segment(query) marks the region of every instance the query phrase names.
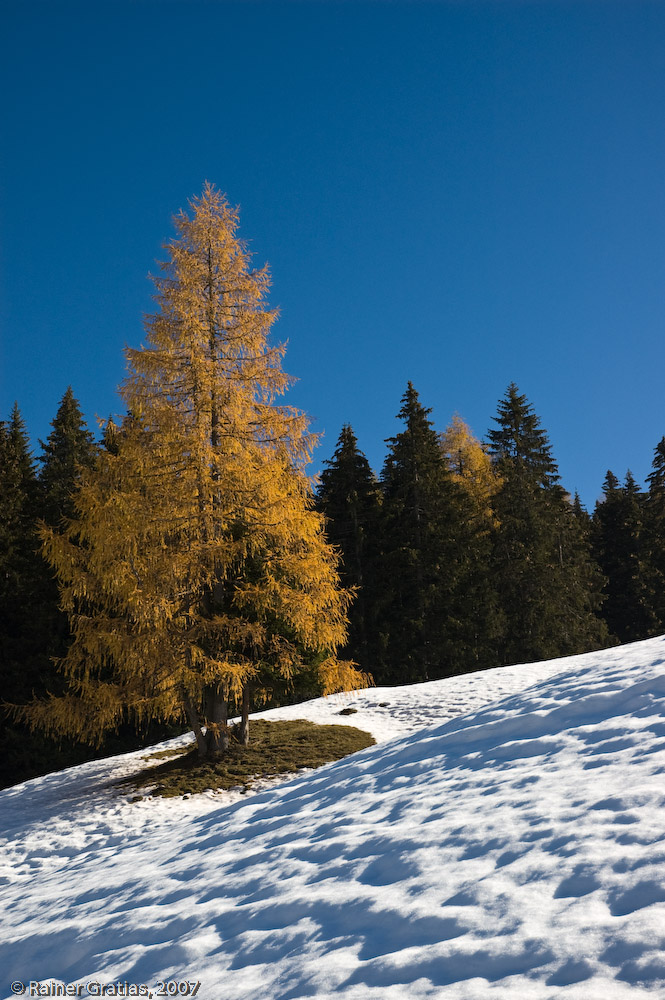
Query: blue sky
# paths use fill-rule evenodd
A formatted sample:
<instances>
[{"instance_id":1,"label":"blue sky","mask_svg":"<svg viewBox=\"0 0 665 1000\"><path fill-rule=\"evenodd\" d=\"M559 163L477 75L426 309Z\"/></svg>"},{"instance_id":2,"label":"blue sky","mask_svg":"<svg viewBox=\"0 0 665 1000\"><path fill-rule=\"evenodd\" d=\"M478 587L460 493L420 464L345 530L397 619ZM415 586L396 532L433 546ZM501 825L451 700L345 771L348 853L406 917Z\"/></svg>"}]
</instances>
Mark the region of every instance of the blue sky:
<instances>
[{"instance_id":1,"label":"blue sky","mask_svg":"<svg viewBox=\"0 0 665 1000\"><path fill-rule=\"evenodd\" d=\"M665 427L663 399L665 272L665 5L659 2L584 0L577 2L240 2L154 0L72 3L5 0L1 14L2 148L0 204L1 418L17 399L35 444L46 437L60 399L70 383L89 421L121 409L115 390L124 373L123 345L142 342L142 315L152 309L150 281L174 215L210 179L241 207L241 234L274 275L271 302L282 310L275 337L289 342L284 368L300 379L288 399L306 410L324 436L314 466L331 455L342 424L349 421L378 473L407 381L411 379L441 430L457 410L482 438L510 381L528 396L547 429L565 486L592 508L608 467L622 478L628 467L642 481Z\"/></svg>"}]
</instances>

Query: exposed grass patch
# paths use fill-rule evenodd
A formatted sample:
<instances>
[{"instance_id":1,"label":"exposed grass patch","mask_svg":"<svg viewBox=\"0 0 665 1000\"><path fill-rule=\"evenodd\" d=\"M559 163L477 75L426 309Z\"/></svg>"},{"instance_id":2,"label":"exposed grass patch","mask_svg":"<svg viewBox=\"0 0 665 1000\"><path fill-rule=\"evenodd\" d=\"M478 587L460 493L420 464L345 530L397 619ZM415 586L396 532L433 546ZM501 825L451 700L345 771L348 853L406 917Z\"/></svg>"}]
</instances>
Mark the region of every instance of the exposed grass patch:
<instances>
[{"instance_id":1,"label":"exposed grass patch","mask_svg":"<svg viewBox=\"0 0 665 1000\"><path fill-rule=\"evenodd\" d=\"M196 746L195 742L190 742L184 746L176 748L166 749L149 754L142 759L146 760L170 758L191 752L192 748Z\"/></svg>"},{"instance_id":2,"label":"exposed grass patch","mask_svg":"<svg viewBox=\"0 0 665 1000\"><path fill-rule=\"evenodd\" d=\"M186 795L207 790L217 790L241 787L249 788L256 779L320 766L375 744L374 738L368 733L347 725L318 725L307 720L275 721L255 720L250 723L250 745L246 748L233 739L224 757L214 761L201 760L196 749L181 748L176 758L154 766L123 780L121 784L138 790L150 788L150 794L167 797ZM164 750L151 756L159 757L166 755Z\"/></svg>"}]
</instances>

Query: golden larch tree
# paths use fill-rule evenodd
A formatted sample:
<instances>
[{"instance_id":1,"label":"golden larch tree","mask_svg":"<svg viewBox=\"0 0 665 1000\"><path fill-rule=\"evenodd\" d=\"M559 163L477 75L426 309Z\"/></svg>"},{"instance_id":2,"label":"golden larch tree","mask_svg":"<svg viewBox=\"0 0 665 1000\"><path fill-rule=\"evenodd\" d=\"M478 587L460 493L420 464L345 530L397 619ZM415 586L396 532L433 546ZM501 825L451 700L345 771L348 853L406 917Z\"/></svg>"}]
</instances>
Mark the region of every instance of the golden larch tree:
<instances>
[{"instance_id":1,"label":"golden larch tree","mask_svg":"<svg viewBox=\"0 0 665 1000\"><path fill-rule=\"evenodd\" d=\"M316 663L323 693L366 685L370 679L334 655L345 639L349 593L340 588L335 552L325 539L322 516L314 510L311 485L305 471L315 441L304 413L276 402L293 380L282 370L283 345L270 345L269 334L278 313L265 305L270 282L267 268L253 271L247 249L237 236L238 212L214 186L206 184L202 194L174 219L177 235L166 247L168 257L155 281L158 310L146 320L146 345L126 350L128 375L120 390L128 414L118 427L107 428L107 445L94 469L85 473L76 500L76 515L60 534L43 527L44 550L60 581L63 605L69 613L74 641L59 666L69 685L66 695L31 705L26 714L34 726L95 742L125 718L189 719L202 755L223 751L228 743L228 706L242 707L241 739L247 743L250 690L260 688L268 672L289 679L309 664Z\"/></svg>"},{"instance_id":2,"label":"golden larch tree","mask_svg":"<svg viewBox=\"0 0 665 1000\"><path fill-rule=\"evenodd\" d=\"M447 428L440 436L441 447L449 470L466 492L470 500L476 527L481 530L496 526L497 523L492 509L493 498L501 487L501 480L493 465L488 451L474 435L468 425L459 415L455 414Z\"/></svg>"}]
</instances>

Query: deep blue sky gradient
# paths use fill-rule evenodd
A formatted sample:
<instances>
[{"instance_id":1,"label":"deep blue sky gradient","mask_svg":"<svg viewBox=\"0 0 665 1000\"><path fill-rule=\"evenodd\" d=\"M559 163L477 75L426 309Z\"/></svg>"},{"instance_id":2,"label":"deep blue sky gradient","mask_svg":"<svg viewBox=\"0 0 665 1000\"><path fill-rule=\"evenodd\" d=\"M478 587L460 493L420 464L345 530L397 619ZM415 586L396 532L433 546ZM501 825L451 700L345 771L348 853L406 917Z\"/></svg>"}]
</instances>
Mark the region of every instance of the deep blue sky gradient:
<instances>
[{"instance_id":1,"label":"deep blue sky gradient","mask_svg":"<svg viewBox=\"0 0 665 1000\"><path fill-rule=\"evenodd\" d=\"M289 341L284 367L300 379L288 399L308 411L324 437L313 468L332 453L342 423L350 422L377 473L409 378L441 430L456 410L483 436L511 379L528 395L549 434L565 486L592 508L608 467L622 478L627 467L642 481L665 427L663 396L665 287L665 4L638 0L558 2L219 2L159 0L71 3L4 0L0 23L1 135L0 419L17 399L37 449L69 383L90 421L121 409L115 390L124 373L123 345L142 341L142 315L152 309L150 281L175 212L210 179L241 207L241 234L274 276L271 302L282 309L275 336Z\"/></svg>"}]
</instances>

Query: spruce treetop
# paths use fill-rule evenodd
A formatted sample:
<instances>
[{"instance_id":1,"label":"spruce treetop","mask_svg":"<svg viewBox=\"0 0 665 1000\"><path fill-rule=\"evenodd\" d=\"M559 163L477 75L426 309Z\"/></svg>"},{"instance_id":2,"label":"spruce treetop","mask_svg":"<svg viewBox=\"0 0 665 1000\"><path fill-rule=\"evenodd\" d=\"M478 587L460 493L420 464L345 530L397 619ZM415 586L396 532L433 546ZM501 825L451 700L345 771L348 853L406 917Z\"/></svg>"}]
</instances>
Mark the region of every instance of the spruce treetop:
<instances>
[{"instance_id":1,"label":"spruce treetop","mask_svg":"<svg viewBox=\"0 0 665 1000\"><path fill-rule=\"evenodd\" d=\"M382 471L381 480L387 494L394 490L399 490L401 485L412 485L419 482L426 483L433 476L438 479L447 478L447 472L439 444L439 440L432 422L428 419L431 409L423 406L411 381L409 381L397 417L405 423L404 430L385 440L389 447Z\"/></svg>"},{"instance_id":2,"label":"spruce treetop","mask_svg":"<svg viewBox=\"0 0 665 1000\"><path fill-rule=\"evenodd\" d=\"M31 481L35 476L35 463L30 446L25 424L19 409L17 401L13 406L9 422L6 427L6 439L8 452L11 456L18 475L26 482Z\"/></svg>"},{"instance_id":3,"label":"spruce treetop","mask_svg":"<svg viewBox=\"0 0 665 1000\"><path fill-rule=\"evenodd\" d=\"M497 415L494 419L498 426L488 432L491 453L500 470L507 463L518 469L522 469L530 478L544 486L554 486L559 479L557 466L552 456L548 437L526 396L520 393L515 383L511 383L508 387L505 397L499 401Z\"/></svg>"},{"instance_id":4,"label":"spruce treetop","mask_svg":"<svg viewBox=\"0 0 665 1000\"><path fill-rule=\"evenodd\" d=\"M635 497L639 496L641 491L634 478L630 469L628 469L626 475L624 482L624 492L630 497Z\"/></svg>"},{"instance_id":5,"label":"spruce treetop","mask_svg":"<svg viewBox=\"0 0 665 1000\"><path fill-rule=\"evenodd\" d=\"M605 477L602 488L606 498L608 498L617 492L620 488L619 481L612 471L608 470Z\"/></svg>"},{"instance_id":6,"label":"spruce treetop","mask_svg":"<svg viewBox=\"0 0 665 1000\"><path fill-rule=\"evenodd\" d=\"M583 525L588 526L590 520L590 516L582 503L578 492L576 491L573 498L571 506L573 512L575 516Z\"/></svg>"},{"instance_id":7,"label":"spruce treetop","mask_svg":"<svg viewBox=\"0 0 665 1000\"><path fill-rule=\"evenodd\" d=\"M3 516L6 521L15 517L24 520L26 527L36 515L36 480L35 463L33 458L25 425L16 402L8 422L0 421L0 493L5 510Z\"/></svg>"},{"instance_id":8,"label":"spruce treetop","mask_svg":"<svg viewBox=\"0 0 665 1000\"><path fill-rule=\"evenodd\" d=\"M652 463L652 471L646 478L649 485L649 491L652 495L661 494L665 494L665 438L664 436L654 450L654 455Z\"/></svg>"},{"instance_id":9,"label":"spruce treetop","mask_svg":"<svg viewBox=\"0 0 665 1000\"><path fill-rule=\"evenodd\" d=\"M70 385L64 394L55 417L51 424L52 430L45 443L40 441L42 452L40 459L42 466L39 477L43 498L43 515L47 523L56 524L63 517L71 517L74 513L72 496L80 471L93 465L97 450L92 433L88 430L79 404Z\"/></svg>"},{"instance_id":10,"label":"spruce treetop","mask_svg":"<svg viewBox=\"0 0 665 1000\"><path fill-rule=\"evenodd\" d=\"M331 459L324 460L325 469L320 474L320 495L325 496L327 505L334 503L335 499L342 499L342 494L351 490L357 495L362 492L377 494L378 487L376 478L364 453L359 449L356 436L350 424L344 424L340 433L335 450Z\"/></svg>"}]
</instances>

